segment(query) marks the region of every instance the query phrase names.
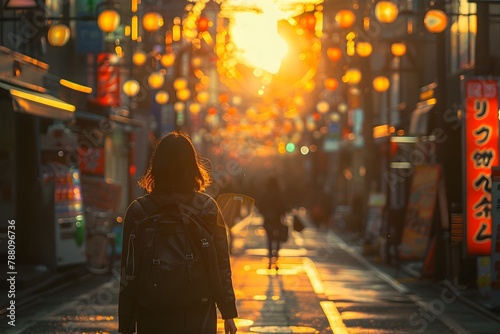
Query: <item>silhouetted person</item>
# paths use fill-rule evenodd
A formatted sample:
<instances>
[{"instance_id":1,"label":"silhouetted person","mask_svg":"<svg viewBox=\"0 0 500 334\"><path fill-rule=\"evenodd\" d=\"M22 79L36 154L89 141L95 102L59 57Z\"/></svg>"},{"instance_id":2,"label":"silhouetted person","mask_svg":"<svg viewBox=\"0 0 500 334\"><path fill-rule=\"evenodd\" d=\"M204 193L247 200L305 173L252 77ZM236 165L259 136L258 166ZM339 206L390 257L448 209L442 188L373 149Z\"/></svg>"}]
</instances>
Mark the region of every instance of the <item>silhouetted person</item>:
<instances>
[{"instance_id":1,"label":"silhouetted person","mask_svg":"<svg viewBox=\"0 0 500 334\"><path fill-rule=\"evenodd\" d=\"M283 192L276 177L270 177L266 183L264 192L260 198L259 209L263 216L263 225L267 235L268 245L268 253L269 263L268 268L271 269L273 257L275 260L275 266L277 270L278 268L277 262L280 248L280 243L286 239L288 233L286 226L283 226L283 219L287 211L287 208L283 200L284 196Z\"/></svg>"}]
</instances>

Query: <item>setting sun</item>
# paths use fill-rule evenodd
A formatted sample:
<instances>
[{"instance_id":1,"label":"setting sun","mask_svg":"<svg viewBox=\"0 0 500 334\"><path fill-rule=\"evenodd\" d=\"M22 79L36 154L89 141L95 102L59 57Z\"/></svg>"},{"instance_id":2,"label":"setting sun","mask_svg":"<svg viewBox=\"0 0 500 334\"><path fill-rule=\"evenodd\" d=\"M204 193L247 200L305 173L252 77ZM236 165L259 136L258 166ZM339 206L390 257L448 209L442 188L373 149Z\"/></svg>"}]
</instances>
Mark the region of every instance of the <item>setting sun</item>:
<instances>
[{"instance_id":1,"label":"setting sun","mask_svg":"<svg viewBox=\"0 0 500 334\"><path fill-rule=\"evenodd\" d=\"M231 37L236 49L235 55L239 61L245 64L256 68L260 68L274 74L278 72L282 61L288 49L288 45L278 33L278 21L281 17L279 10L266 5L262 12L258 13L250 11L235 13L234 20L231 21L230 30Z\"/></svg>"}]
</instances>

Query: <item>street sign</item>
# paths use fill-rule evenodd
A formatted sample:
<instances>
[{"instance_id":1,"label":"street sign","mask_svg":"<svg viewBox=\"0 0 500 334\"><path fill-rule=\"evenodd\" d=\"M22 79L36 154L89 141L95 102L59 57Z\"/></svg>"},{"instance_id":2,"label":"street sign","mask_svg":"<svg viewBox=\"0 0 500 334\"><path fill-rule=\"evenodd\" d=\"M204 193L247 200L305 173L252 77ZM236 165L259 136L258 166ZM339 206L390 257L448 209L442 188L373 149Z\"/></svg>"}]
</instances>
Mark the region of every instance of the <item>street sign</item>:
<instances>
[{"instance_id":1,"label":"street sign","mask_svg":"<svg viewBox=\"0 0 500 334\"><path fill-rule=\"evenodd\" d=\"M90 53L98 53L102 52L103 48L103 33L99 28L96 21L77 21L76 24L77 25L76 32L76 52L85 54Z\"/></svg>"},{"instance_id":2,"label":"street sign","mask_svg":"<svg viewBox=\"0 0 500 334\"><path fill-rule=\"evenodd\" d=\"M340 150L341 134L341 127L339 123L334 122L328 125L328 132L326 136L325 137L323 144L323 151L326 152L336 152Z\"/></svg>"}]
</instances>

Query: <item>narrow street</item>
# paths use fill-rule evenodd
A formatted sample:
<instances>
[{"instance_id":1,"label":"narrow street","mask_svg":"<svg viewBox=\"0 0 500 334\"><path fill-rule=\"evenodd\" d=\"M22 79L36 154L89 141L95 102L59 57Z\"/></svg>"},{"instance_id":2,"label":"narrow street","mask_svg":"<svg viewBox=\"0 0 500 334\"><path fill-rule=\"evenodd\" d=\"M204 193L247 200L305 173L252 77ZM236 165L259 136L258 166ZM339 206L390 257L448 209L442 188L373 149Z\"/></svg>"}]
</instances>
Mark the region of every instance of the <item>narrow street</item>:
<instances>
[{"instance_id":1,"label":"narrow street","mask_svg":"<svg viewBox=\"0 0 500 334\"><path fill-rule=\"evenodd\" d=\"M0 259L0 333L117 334L122 250L127 255L130 283L141 267L152 267L131 286L131 296L167 302L158 317L169 323L166 333L179 334L168 317L182 320L187 333L198 318L189 294L207 304L215 294L208 287L217 285L217 263L226 284L229 280L223 228L213 239L198 225L200 239L187 233L191 225L184 220L157 234L163 220L161 205L189 204L178 213L212 219L217 210L197 192L212 196L229 231L231 264L238 314L238 333L427 333L500 334L500 4L500 0L78 0L1 0L0 5ZM286 235L284 226L276 224L285 214L289 235L281 245L278 262L269 264L266 229L276 240ZM217 298L225 317L236 317L233 296L225 283ZM296 213L306 229L292 230ZM185 319L172 310L189 304ZM154 314L149 307L146 312L124 312L147 317ZM149 193L143 208L133 201ZM198 325L215 327L214 318ZM141 217L144 224L137 229L131 227ZM200 259L208 261L211 270L205 270ZM133 316L124 325L133 330ZM202 244L189 246L190 238ZM217 332L224 332L222 318ZM214 244L219 262L213 256Z\"/></svg>"},{"instance_id":2,"label":"narrow street","mask_svg":"<svg viewBox=\"0 0 500 334\"><path fill-rule=\"evenodd\" d=\"M384 271L361 256L359 246L347 243L331 231L320 231L309 225L300 233L293 231L280 253L279 270L267 269L267 262L264 231L260 228L261 217L255 217L243 221L233 228L233 253L232 260L234 285L238 302L239 316L237 323L240 333L478 333L498 333L500 326L499 322L463 304L453 293L461 287L451 285L444 289L435 283L425 282L398 271L391 273ZM1 320L0 332L12 333L117 333L117 310L118 274L116 270L110 275L96 276L88 275L60 290L33 296L32 301L17 310L15 327L8 326L6 317ZM218 330L222 334L222 321Z\"/></svg>"}]
</instances>

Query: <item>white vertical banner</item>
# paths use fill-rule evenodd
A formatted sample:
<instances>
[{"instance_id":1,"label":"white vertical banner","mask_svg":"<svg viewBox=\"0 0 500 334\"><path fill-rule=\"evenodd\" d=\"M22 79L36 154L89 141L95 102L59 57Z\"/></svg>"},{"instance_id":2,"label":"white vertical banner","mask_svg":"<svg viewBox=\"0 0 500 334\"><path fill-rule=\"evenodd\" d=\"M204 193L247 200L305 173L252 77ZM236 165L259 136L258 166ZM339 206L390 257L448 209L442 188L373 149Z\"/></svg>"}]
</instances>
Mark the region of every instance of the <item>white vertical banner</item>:
<instances>
[{"instance_id":1,"label":"white vertical banner","mask_svg":"<svg viewBox=\"0 0 500 334\"><path fill-rule=\"evenodd\" d=\"M492 231L491 254L490 264L491 266L491 292L490 299L492 308L500 306L500 167L493 167L491 175L492 179L492 186L491 190L492 196Z\"/></svg>"}]
</instances>

